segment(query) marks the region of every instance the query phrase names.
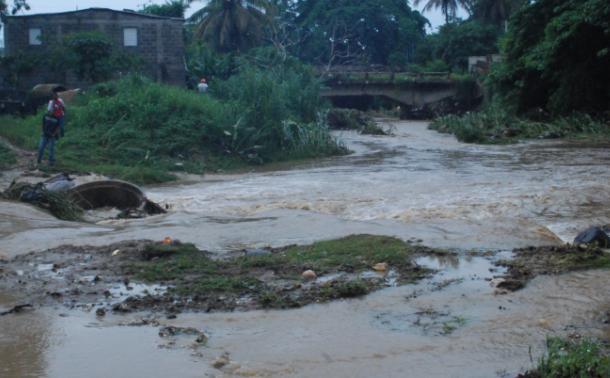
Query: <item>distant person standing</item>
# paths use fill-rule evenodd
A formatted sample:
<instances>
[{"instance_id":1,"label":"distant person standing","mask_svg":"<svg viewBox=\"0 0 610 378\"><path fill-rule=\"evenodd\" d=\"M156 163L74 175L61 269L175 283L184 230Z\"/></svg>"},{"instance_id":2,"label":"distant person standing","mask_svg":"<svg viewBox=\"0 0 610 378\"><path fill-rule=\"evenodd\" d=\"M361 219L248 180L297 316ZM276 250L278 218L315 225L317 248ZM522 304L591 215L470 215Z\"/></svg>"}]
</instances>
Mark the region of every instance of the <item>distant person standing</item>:
<instances>
[{"instance_id":1,"label":"distant person standing","mask_svg":"<svg viewBox=\"0 0 610 378\"><path fill-rule=\"evenodd\" d=\"M205 78L201 78L200 82L197 87L198 89L199 94L206 94L208 90L208 86L207 82Z\"/></svg>"},{"instance_id":2,"label":"distant person standing","mask_svg":"<svg viewBox=\"0 0 610 378\"><path fill-rule=\"evenodd\" d=\"M41 164L46 148L49 147L49 153L48 157L49 165L53 166L55 162L55 158L54 151L56 142L60 137L64 135L65 113L65 105L63 100L59 97L58 90L54 88L52 97L47 106L47 112L43 118L42 125L42 134L39 146L37 160L38 164Z\"/></svg>"},{"instance_id":3,"label":"distant person standing","mask_svg":"<svg viewBox=\"0 0 610 378\"><path fill-rule=\"evenodd\" d=\"M59 135L61 137L63 137L65 132L65 104L63 100L59 96L59 92L56 88L53 92L52 99L48 102L47 113L57 119L60 128Z\"/></svg>"}]
</instances>

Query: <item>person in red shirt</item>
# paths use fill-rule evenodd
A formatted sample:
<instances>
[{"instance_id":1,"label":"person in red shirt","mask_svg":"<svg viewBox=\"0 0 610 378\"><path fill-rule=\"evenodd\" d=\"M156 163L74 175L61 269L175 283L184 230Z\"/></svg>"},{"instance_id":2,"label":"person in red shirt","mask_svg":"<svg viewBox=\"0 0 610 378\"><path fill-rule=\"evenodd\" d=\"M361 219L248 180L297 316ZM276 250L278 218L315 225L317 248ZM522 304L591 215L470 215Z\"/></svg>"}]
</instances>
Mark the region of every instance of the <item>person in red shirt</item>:
<instances>
[{"instance_id":1,"label":"person in red shirt","mask_svg":"<svg viewBox=\"0 0 610 378\"><path fill-rule=\"evenodd\" d=\"M57 90L53 91L52 99L49 101L47 109L48 114L56 118L58 121L60 129L59 132L59 136L62 137L64 136L65 119L65 105L64 101L60 98Z\"/></svg>"},{"instance_id":2,"label":"person in red shirt","mask_svg":"<svg viewBox=\"0 0 610 378\"><path fill-rule=\"evenodd\" d=\"M60 137L64 135L64 128L65 106L64 101L58 96L58 91L54 90L53 92L52 99L48 102L47 113L43 118L42 130L42 134L38 150L37 162L40 165L46 149L49 148L49 165L53 166L55 162L55 156L54 152L56 142Z\"/></svg>"}]
</instances>

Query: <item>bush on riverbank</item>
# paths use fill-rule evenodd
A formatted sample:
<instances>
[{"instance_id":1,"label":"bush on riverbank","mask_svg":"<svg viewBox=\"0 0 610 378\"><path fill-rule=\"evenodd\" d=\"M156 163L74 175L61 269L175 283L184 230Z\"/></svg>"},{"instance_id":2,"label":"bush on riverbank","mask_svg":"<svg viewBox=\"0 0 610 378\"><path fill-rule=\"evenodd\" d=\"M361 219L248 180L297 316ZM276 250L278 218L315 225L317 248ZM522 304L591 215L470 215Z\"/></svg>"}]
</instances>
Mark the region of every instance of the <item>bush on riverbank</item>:
<instances>
[{"instance_id":1,"label":"bush on riverbank","mask_svg":"<svg viewBox=\"0 0 610 378\"><path fill-rule=\"evenodd\" d=\"M314 99L312 104L303 104L304 100L299 96L293 96L291 91L302 83L295 83L296 78L280 77L272 71L265 73L254 70L241 73L219 86L223 91L223 96L202 96L192 92L152 82L146 79L134 76L96 86L69 108L66 136L60 140L58 147L58 169L97 172L140 183L162 182L172 179L171 172L177 170L200 172L296 158L304 158L344 153L345 149L331 137L325 124L315 119L315 112L322 102ZM23 119L0 117L0 134L16 145L34 150L40 134L42 112L34 116Z\"/></svg>"},{"instance_id":2,"label":"bush on riverbank","mask_svg":"<svg viewBox=\"0 0 610 378\"><path fill-rule=\"evenodd\" d=\"M354 130L358 131L362 134L377 135L388 135L373 119L373 118L361 111L353 109L346 109L334 108L329 110L326 116L327 121L330 128L336 130Z\"/></svg>"},{"instance_id":3,"label":"bush on riverbank","mask_svg":"<svg viewBox=\"0 0 610 378\"><path fill-rule=\"evenodd\" d=\"M555 337L547 340L547 346L548 350L547 355L541 358L536 369L528 372L521 376L525 378L561 378L584 377L610 377L610 356L604 352L602 346L598 343L590 340L574 341L560 339Z\"/></svg>"},{"instance_id":4,"label":"bush on riverbank","mask_svg":"<svg viewBox=\"0 0 610 378\"><path fill-rule=\"evenodd\" d=\"M610 123L606 121L599 121L586 114L574 114L570 116L557 118L551 121L542 122L529 120L515 116L504 110L498 105L491 105L479 112L467 113L461 116L450 115L437 118L431 124L429 128L444 133L453 133L460 141L468 143L497 144L515 142L522 139L575 137L590 136L602 136L610 139Z\"/></svg>"}]
</instances>

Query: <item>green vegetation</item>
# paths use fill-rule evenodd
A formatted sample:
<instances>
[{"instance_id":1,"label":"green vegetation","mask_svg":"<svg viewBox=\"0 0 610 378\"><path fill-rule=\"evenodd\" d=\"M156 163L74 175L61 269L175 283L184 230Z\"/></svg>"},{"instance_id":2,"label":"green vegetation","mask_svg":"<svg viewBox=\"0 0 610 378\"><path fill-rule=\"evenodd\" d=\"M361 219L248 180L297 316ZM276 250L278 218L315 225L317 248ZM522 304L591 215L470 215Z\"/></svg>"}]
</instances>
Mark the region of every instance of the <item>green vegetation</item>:
<instances>
[{"instance_id":1,"label":"green vegetation","mask_svg":"<svg viewBox=\"0 0 610 378\"><path fill-rule=\"evenodd\" d=\"M301 287L301 272L312 269L318 276L340 272L354 274L369 270L377 263L385 262L399 273L401 282L411 282L425 276L429 272L413 264L412 257L417 248L395 238L369 235L355 235L340 239L320 242L305 246L291 246L274 250L262 255L243 256L222 260L213 259L189 244L151 244L141 253L144 261L130 262L125 269L134 273L136 278L149 282L160 282L172 286L172 293L182 296L215 296L224 295L235 298L246 295L254 297L262 307L293 307L316 301L360 296L384 286L379 282L360 279L337 278L323 284ZM273 272L273 280L260 278L268 272ZM287 285L292 289L281 289Z\"/></svg>"},{"instance_id":2,"label":"green vegetation","mask_svg":"<svg viewBox=\"0 0 610 378\"><path fill-rule=\"evenodd\" d=\"M565 340L557 337L547 339L547 345L548 351L546 356L540 358L537 368L522 375L527 378L571 378L578 377L601 378L610 376L610 357L606 348L603 347L601 343L586 339L578 341Z\"/></svg>"},{"instance_id":3,"label":"green vegetation","mask_svg":"<svg viewBox=\"0 0 610 378\"><path fill-rule=\"evenodd\" d=\"M340 270L352 272L357 272L369 269L376 263L385 262L399 270L410 270L413 266L410 257L413 253L415 248L398 239L383 236L363 235L355 235L340 239L315 243L309 246L293 246L280 249L278 253L268 255L247 257L238 261L242 268L262 267L279 271L291 267L296 267L296 271L299 275L304 270L310 269L315 271L318 275L331 273Z\"/></svg>"},{"instance_id":4,"label":"green vegetation","mask_svg":"<svg viewBox=\"0 0 610 378\"><path fill-rule=\"evenodd\" d=\"M416 47L424 38L427 21L420 13L410 8L408 2L389 0L362 1L344 0L329 1L325 0L306 0L296 2L284 17L287 23L295 25L296 30L288 34L294 40L300 36L303 42L293 47L295 55L305 61L330 68L337 64L379 64L403 67L413 60Z\"/></svg>"},{"instance_id":5,"label":"green vegetation","mask_svg":"<svg viewBox=\"0 0 610 378\"><path fill-rule=\"evenodd\" d=\"M10 167L16 163L16 160L15 155L12 150L11 150L6 146L4 144L1 140L0 143L0 169L2 170L10 168Z\"/></svg>"},{"instance_id":6,"label":"green vegetation","mask_svg":"<svg viewBox=\"0 0 610 378\"><path fill-rule=\"evenodd\" d=\"M441 12L445 17L445 20L447 24L456 19L457 11L459 7L462 7L468 9L472 6L472 2L468 0L414 0L414 5L417 6L424 1L426 3L423 9L423 11L427 12L431 10L440 8Z\"/></svg>"},{"instance_id":7,"label":"green vegetation","mask_svg":"<svg viewBox=\"0 0 610 378\"><path fill-rule=\"evenodd\" d=\"M243 51L260 44L265 34L265 29L271 22L271 17L274 13L272 4L268 1L262 0L211 0L206 5L191 16L190 21L198 23L194 33L195 38L207 42L215 49L222 52Z\"/></svg>"},{"instance_id":8,"label":"green vegetation","mask_svg":"<svg viewBox=\"0 0 610 378\"><path fill-rule=\"evenodd\" d=\"M468 64L467 60L469 56L482 56L498 53L498 39L501 33L497 26L481 22L475 19L470 19L465 21L458 21L445 24L440 27L437 33L431 34L426 37L426 43L418 45L417 54L417 61L422 63L431 71L440 71L452 70L460 72L465 72ZM439 62L445 63L444 67ZM438 68L445 68L444 70Z\"/></svg>"},{"instance_id":9,"label":"green vegetation","mask_svg":"<svg viewBox=\"0 0 610 378\"><path fill-rule=\"evenodd\" d=\"M441 334L446 335L448 335L452 333L459 328L465 325L466 324L466 320L464 317L460 316L453 316L451 319L442 323L442 327Z\"/></svg>"},{"instance_id":10,"label":"green vegetation","mask_svg":"<svg viewBox=\"0 0 610 378\"><path fill-rule=\"evenodd\" d=\"M24 9L29 10L30 6L28 5L27 0L13 0L10 14L15 14L19 12L20 10ZM8 14L9 7L7 3L7 0L0 0L0 14L4 15Z\"/></svg>"},{"instance_id":11,"label":"green vegetation","mask_svg":"<svg viewBox=\"0 0 610 378\"><path fill-rule=\"evenodd\" d=\"M330 110L327 114L327 121L331 129L340 130L356 130L363 134L376 135L388 135L371 117L360 111L352 109L342 109L336 108Z\"/></svg>"},{"instance_id":12,"label":"green vegetation","mask_svg":"<svg viewBox=\"0 0 610 378\"><path fill-rule=\"evenodd\" d=\"M4 83L12 87L20 88L20 80L22 76L30 73L41 65L46 65L53 73L53 77L46 79L55 82L63 82L69 73L74 73L81 80L91 83L99 83L121 75L139 72L143 64L139 57L115 46L111 39L107 34L97 31L67 34L64 38L57 40L48 35L44 37L44 43L49 46L43 51L37 50L18 51L16 54L0 58L0 68L3 73Z\"/></svg>"},{"instance_id":13,"label":"green vegetation","mask_svg":"<svg viewBox=\"0 0 610 378\"><path fill-rule=\"evenodd\" d=\"M58 169L77 171L93 171L140 183L162 182L172 179L172 171L202 172L209 170L223 169L286 159L315 157L346 152L330 135L324 123L317 120L316 110L322 105L315 88L316 83L303 73L251 69L235 75L229 81L217 84L215 90L223 96L200 96L192 92L160 84L136 76L96 86L69 108L66 136L58 144ZM0 135L21 147L34 149L38 140L42 114L22 119L0 117ZM301 95L288 95L300 88Z\"/></svg>"},{"instance_id":14,"label":"green vegetation","mask_svg":"<svg viewBox=\"0 0 610 378\"><path fill-rule=\"evenodd\" d=\"M486 1L479 1L474 9L475 18L466 22L445 25L435 37L440 41L443 37L443 28L455 30L447 34L448 40L455 39L452 49L457 48L457 55L446 49L440 56L451 62L453 58L468 55L466 50L480 42L482 47L492 47L493 26L512 12L507 33L503 36L501 45L504 61L493 66L491 72L484 79L493 99L479 113L468 113L462 116L445 116L434 121L430 128L443 132L454 133L460 141L478 143L506 143L528 138L578 137L584 136L609 138L610 134L610 124L607 111L610 100L607 84L610 80L609 26L607 21L610 17L610 5L604 0L543 0L534 2L512 1ZM487 38L460 36L459 29L468 23L486 19L491 22L486 26L482 24L477 28L489 28L490 33ZM427 53L433 57L440 55Z\"/></svg>"},{"instance_id":15,"label":"green vegetation","mask_svg":"<svg viewBox=\"0 0 610 378\"><path fill-rule=\"evenodd\" d=\"M153 3L144 5L139 11L139 12L153 15L167 17L184 18L185 12L189 5L192 0L166 0L164 4L153 4Z\"/></svg>"},{"instance_id":16,"label":"green vegetation","mask_svg":"<svg viewBox=\"0 0 610 378\"><path fill-rule=\"evenodd\" d=\"M610 3L605 0L540 0L523 7L511 18L508 32L503 43L503 52L506 60L494 69L489 79L496 93L508 105L519 113L526 113L540 108L554 115L565 115L577 111L593 114L607 111L610 103L610 92L607 87L610 80L610 37Z\"/></svg>"},{"instance_id":17,"label":"green vegetation","mask_svg":"<svg viewBox=\"0 0 610 378\"><path fill-rule=\"evenodd\" d=\"M597 120L586 114L575 114L564 117L558 117L551 121L533 121L526 118L513 115L498 105L492 105L478 112L470 113L461 116L451 115L439 117L432 122L429 127L443 133L452 133L461 141L468 143L482 143L486 144L497 143L509 143L524 139L539 138L592 137L610 139L610 121Z\"/></svg>"}]
</instances>

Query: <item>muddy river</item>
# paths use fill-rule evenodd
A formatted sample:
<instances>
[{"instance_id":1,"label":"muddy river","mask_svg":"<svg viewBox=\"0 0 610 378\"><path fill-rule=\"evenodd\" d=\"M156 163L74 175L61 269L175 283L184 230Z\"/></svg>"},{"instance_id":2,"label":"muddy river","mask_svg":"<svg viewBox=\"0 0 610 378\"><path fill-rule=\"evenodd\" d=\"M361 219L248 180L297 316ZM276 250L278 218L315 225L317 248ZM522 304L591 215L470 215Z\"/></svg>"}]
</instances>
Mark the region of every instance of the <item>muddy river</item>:
<instances>
[{"instance_id":1,"label":"muddy river","mask_svg":"<svg viewBox=\"0 0 610 378\"><path fill-rule=\"evenodd\" d=\"M606 271L590 271L538 277L522 291L497 296L489 281L493 276L493 260L508 256L514 246L558 244L572 239L579 230L590 224L610 224L610 145L579 142L537 141L508 146L480 146L458 143L453 137L426 130L426 123L383 121L384 126L393 130L394 136L372 137L344 131L337 135L354 153L350 156L269 168L242 174L187 177L179 184L145 188L150 198L170 207L170 213L145 219L81 223L61 222L31 207L0 201L0 257L9 258L26 252L43 250L64 244L101 245L128 239L161 239L166 236L194 243L200 248L218 253L239 248L305 243L357 233L385 234L406 239L421 239L425 245L460 249L460 256L447 259L422 258L418 263L440 270L435 276L415 284L389 288L358 299L311 305L294 310L201 314L183 313L176 319L159 318L160 325L126 326L147 314L109 315L101 319L92 312L62 308L39 309L0 317L0 377L92 377L316 376L511 377L535 364L548 335L609 335L602 319L610 309L610 274ZM159 327L166 324L200 329L210 337L206 346L195 346L188 337L159 338ZM19 293L0 293L0 310L19 302ZM489 256L474 256L467 251L497 251ZM213 367L220 358L223 368Z\"/></svg>"}]
</instances>

